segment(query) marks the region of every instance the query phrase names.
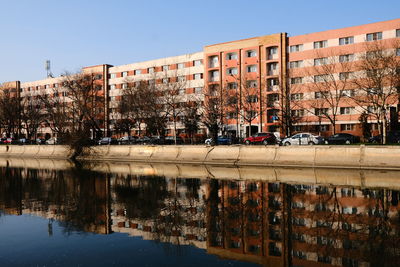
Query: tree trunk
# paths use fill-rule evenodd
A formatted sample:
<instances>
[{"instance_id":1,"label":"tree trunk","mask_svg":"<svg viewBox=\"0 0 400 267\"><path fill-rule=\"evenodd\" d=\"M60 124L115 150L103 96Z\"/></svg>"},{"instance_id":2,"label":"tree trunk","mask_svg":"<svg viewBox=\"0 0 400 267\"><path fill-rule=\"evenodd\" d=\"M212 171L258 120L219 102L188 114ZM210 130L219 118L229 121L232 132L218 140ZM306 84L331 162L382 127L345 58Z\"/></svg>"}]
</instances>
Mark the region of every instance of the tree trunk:
<instances>
[{"instance_id":1,"label":"tree trunk","mask_svg":"<svg viewBox=\"0 0 400 267\"><path fill-rule=\"evenodd\" d=\"M176 119L174 116L174 144L177 145L176 130Z\"/></svg>"},{"instance_id":2,"label":"tree trunk","mask_svg":"<svg viewBox=\"0 0 400 267\"><path fill-rule=\"evenodd\" d=\"M386 117L386 112L383 113L382 124L382 140L381 140L384 145L387 143L387 131L386 126L387 122Z\"/></svg>"}]
</instances>

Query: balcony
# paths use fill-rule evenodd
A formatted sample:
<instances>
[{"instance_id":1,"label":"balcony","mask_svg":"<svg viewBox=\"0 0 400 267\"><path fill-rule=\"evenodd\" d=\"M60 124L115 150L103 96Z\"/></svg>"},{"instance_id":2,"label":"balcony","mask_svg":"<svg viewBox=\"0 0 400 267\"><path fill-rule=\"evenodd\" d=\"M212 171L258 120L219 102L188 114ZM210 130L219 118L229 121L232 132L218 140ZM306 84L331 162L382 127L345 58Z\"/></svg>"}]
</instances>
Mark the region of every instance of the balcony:
<instances>
[{"instance_id":1,"label":"balcony","mask_svg":"<svg viewBox=\"0 0 400 267\"><path fill-rule=\"evenodd\" d=\"M275 76L279 74L279 70L275 69L271 69L273 70L268 70L267 75L270 76Z\"/></svg>"},{"instance_id":2,"label":"balcony","mask_svg":"<svg viewBox=\"0 0 400 267\"><path fill-rule=\"evenodd\" d=\"M268 85L267 87L267 91L270 92L279 92L279 86L277 85Z\"/></svg>"}]
</instances>

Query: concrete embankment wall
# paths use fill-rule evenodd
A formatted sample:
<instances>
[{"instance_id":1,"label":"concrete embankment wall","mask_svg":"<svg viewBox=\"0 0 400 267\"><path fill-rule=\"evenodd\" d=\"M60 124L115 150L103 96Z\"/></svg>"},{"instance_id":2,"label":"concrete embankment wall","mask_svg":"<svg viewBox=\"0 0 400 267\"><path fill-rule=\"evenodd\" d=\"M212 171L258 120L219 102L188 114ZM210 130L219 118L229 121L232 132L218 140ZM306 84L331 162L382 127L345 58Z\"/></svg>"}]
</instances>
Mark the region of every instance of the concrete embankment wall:
<instances>
[{"instance_id":1,"label":"concrete embankment wall","mask_svg":"<svg viewBox=\"0 0 400 267\"><path fill-rule=\"evenodd\" d=\"M27 158L36 158L57 159L69 159L72 155L72 150L68 146L54 145L0 145L0 157L15 158L20 158L18 157Z\"/></svg>"},{"instance_id":2,"label":"concrete embankment wall","mask_svg":"<svg viewBox=\"0 0 400 267\"><path fill-rule=\"evenodd\" d=\"M349 168L394 169L400 169L400 146L296 146L287 147L271 146L218 146L214 147L208 146L146 146L142 145L122 146L97 146L86 150L86 156L80 158L84 160L101 160L124 161L150 162L183 163L217 165L258 166L284 166ZM8 146L0 146L0 157L17 157L67 159L72 155L72 151L66 146L51 145L45 146L21 146L12 145Z\"/></svg>"},{"instance_id":3,"label":"concrete embankment wall","mask_svg":"<svg viewBox=\"0 0 400 267\"><path fill-rule=\"evenodd\" d=\"M269 146L219 146L215 147L207 146L136 146L101 146L90 149L90 156L83 158L91 160L109 160L128 161L151 162L185 163L217 165L258 166L288 166L346 168L400 169L400 146L309 146L297 147L293 146L289 147Z\"/></svg>"}]
</instances>

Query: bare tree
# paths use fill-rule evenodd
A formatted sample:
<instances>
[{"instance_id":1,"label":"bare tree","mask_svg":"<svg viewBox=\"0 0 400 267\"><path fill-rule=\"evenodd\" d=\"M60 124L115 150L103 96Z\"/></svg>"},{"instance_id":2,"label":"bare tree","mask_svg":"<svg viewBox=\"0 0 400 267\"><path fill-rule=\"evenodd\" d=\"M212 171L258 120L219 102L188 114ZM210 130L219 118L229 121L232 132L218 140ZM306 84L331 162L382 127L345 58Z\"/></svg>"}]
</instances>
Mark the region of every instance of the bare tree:
<instances>
[{"instance_id":1,"label":"bare tree","mask_svg":"<svg viewBox=\"0 0 400 267\"><path fill-rule=\"evenodd\" d=\"M11 136L16 134L17 130L18 130L19 124L20 105L18 97L13 95L9 89L3 86L0 86L0 124L1 128L3 128L5 133L7 137L11 137Z\"/></svg>"},{"instance_id":2,"label":"bare tree","mask_svg":"<svg viewBox=\"0 0 400 267\"><path fill-rule=\"evenodd\" d=\"M183 123L185 127L185 131L189 138L190 138L190 141L193 145L194 137L195 133L198 131L201 118L200 112L201 106L201 102L199 101L186 102L182 110L183 119Z\"/></svg>"},{"instance_id":3,"label":"bare tree","mask_svg":"<svg viewBox=\"0 0 400 267\"><path fill-rule=\"evenodd\" d=\"M70 108L69 104L67 100L67 91L59 86L50 89L52 90L46 94L42 94L38 95L40 105L42 106L44 111L43 118L45 123L51 130L54 134L55 132L58 137L64 138L68 131L71 124L70 112L69 107Z\"/></svg>"},{"instance_id":4,"label":"bare tree","mask_svg":"<svg viewBox=\"0 0 400 267\"><path fill-rule=\"evenodd\" d=\"M205 89L205 99L203 107L201 110L201 119L202 123L206 126L211 136L216 144L218 144L217 140L219 131L222 130L223 125L226 118L226 112L225 108L226 104L226 97L225 88L221 88L217 85L208 85Z\"/></svg>"},{"instance_id":5,"label":"bare tree","mask_svg":"<svg viewBox=\"0 0 400 267\"><path fill-rule=\"evenodd\" d=\"M382 136L382 143L386 145L387 127L387 112L389 107L399 102L400 80L400 63L398 55L400 47L400 41L394 41L385 43L381 42L366 42L365 47L366 53L361 56L356 67L359 75L353 82L357 89L356 93L352 98L360 108L368 112L372 118L376 120L379 126L379 131Z\"/></svg>"},{"instance_id":6,"label":"bare tree","mask_svg":"<svg viewBox=\"0 0 400 267\"><path fill-rule=\"evenodd\" d=\"M152 97L146 94L148 93L147 82L143 81L138 83L129 82L127 83L128 87L123 90L120 102L118 108L120 114L120 118L117 123L117 126L120 125L120 128L128 132L129 136L132 130L135 126L138 130L139 134L141 134L141 125L147 115L146 98Z\"/></svg>"},{"instance_id":7,"label":"bare tree","mask_svg":"<svg viewBox=\"0 0 400 267\"><path fill-rule=\"evenodd\" d=\"M354 75L351 71L352 69L352 63L344 57L336 55L331 52L324 53L326 54L317 53L314 62L314 66L307 69L305 74L311 79L306 85L307 90L306 94L299 93L303 101L293 102L296 104L300 104L300 107L319 118L319 124L321 124L321 120L324 119L328 120L332 126L332 134L336 134L336 125L338 117L341 113L341 108L343 105L355 93L351 86L351 81ZM291 93L293 98L295 93Z\"/></svg>"},{"instance_id":8,"label":"bare tree","mask_svg":"<svg viewBox=\"0 0 400 267\"><path fill-rule=\"evenodd\" d=\"M44 113L42 109L42 106L39 99L34 99L33 96L26 96L22 99L21 104L21 124L22 126L25 130L27 136L26 137L30 139L34 136L35 136L38 129L40 125L44 120Z\"/></svg>"},{"instance_id":9,"label":"bare tree","mask_svg":"<svg viewBox=\"0 0 400 267\"><path fill-rule=\"evenodd\" d=\"M72 129L77 133L89 133L91 129L95 137L101 136L101 118L104 118L104 96L100 95L101 87L97 82L97 77L93 74L80 73L71 75L67 73L63 81L63 86L67 93L70 100L70 115L72 119Z\"/></svg>"},{"instance_id":10,"label":"bare tree","mask_svg":"<svg viewBox=\"0 0 400 267\"><path fill-rule=\"evenodd\" d=\"M172 76L167 70L161 77L162 82L160 88L160 90L164 93L160 100L164 103L166 111L171 119L172 119L174 131L174 141L176 145L177 127L177 123L178 119L183 113L183 107L186 101L186 78L184 75L180 76L175 71Z\"/></svg>"},{"instance_id":11,"label":"bare tree","mask_svg":"<svg viewBox=\"0 0 400 267\"><path fill-rule=\"evenodd\" d=\"M260 118L263 114L263 108L267 102L265 97L260 94L259 86L257 80L252 79L247 76L240 77L232 75L235 80L236 88L232 88L232 83L228 83L223 87L227 87L224 91L225 96L226 100L225 105L228 109L228 110L236 112L238 119L242 118L241 119L246 122L249 126L249 131L247 132L247 136L251 136L252 132L252 123L256 118ZM272 99L269 100L273 101Z\"/></svg>"}]
</instances>

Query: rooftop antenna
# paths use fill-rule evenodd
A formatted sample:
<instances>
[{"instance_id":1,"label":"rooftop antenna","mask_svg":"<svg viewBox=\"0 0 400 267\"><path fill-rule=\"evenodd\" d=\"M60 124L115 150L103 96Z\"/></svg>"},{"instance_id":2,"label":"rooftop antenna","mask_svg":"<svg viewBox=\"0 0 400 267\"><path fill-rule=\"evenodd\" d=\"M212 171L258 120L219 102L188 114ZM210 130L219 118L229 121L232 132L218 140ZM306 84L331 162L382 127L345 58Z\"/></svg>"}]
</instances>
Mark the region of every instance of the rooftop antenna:
<instances>
[{"instance_id":1,"label":"rooftop antenna","mask_svg":"<svg viewBox=\"0 0 400 267\"><path fill-rule=\"evenodd\" d=\"M46 60L45 64L45 68L47 73L47 78L53 78L53 74L51 73L50 66L50 60Z\"/></svg>"}]
</instances>

